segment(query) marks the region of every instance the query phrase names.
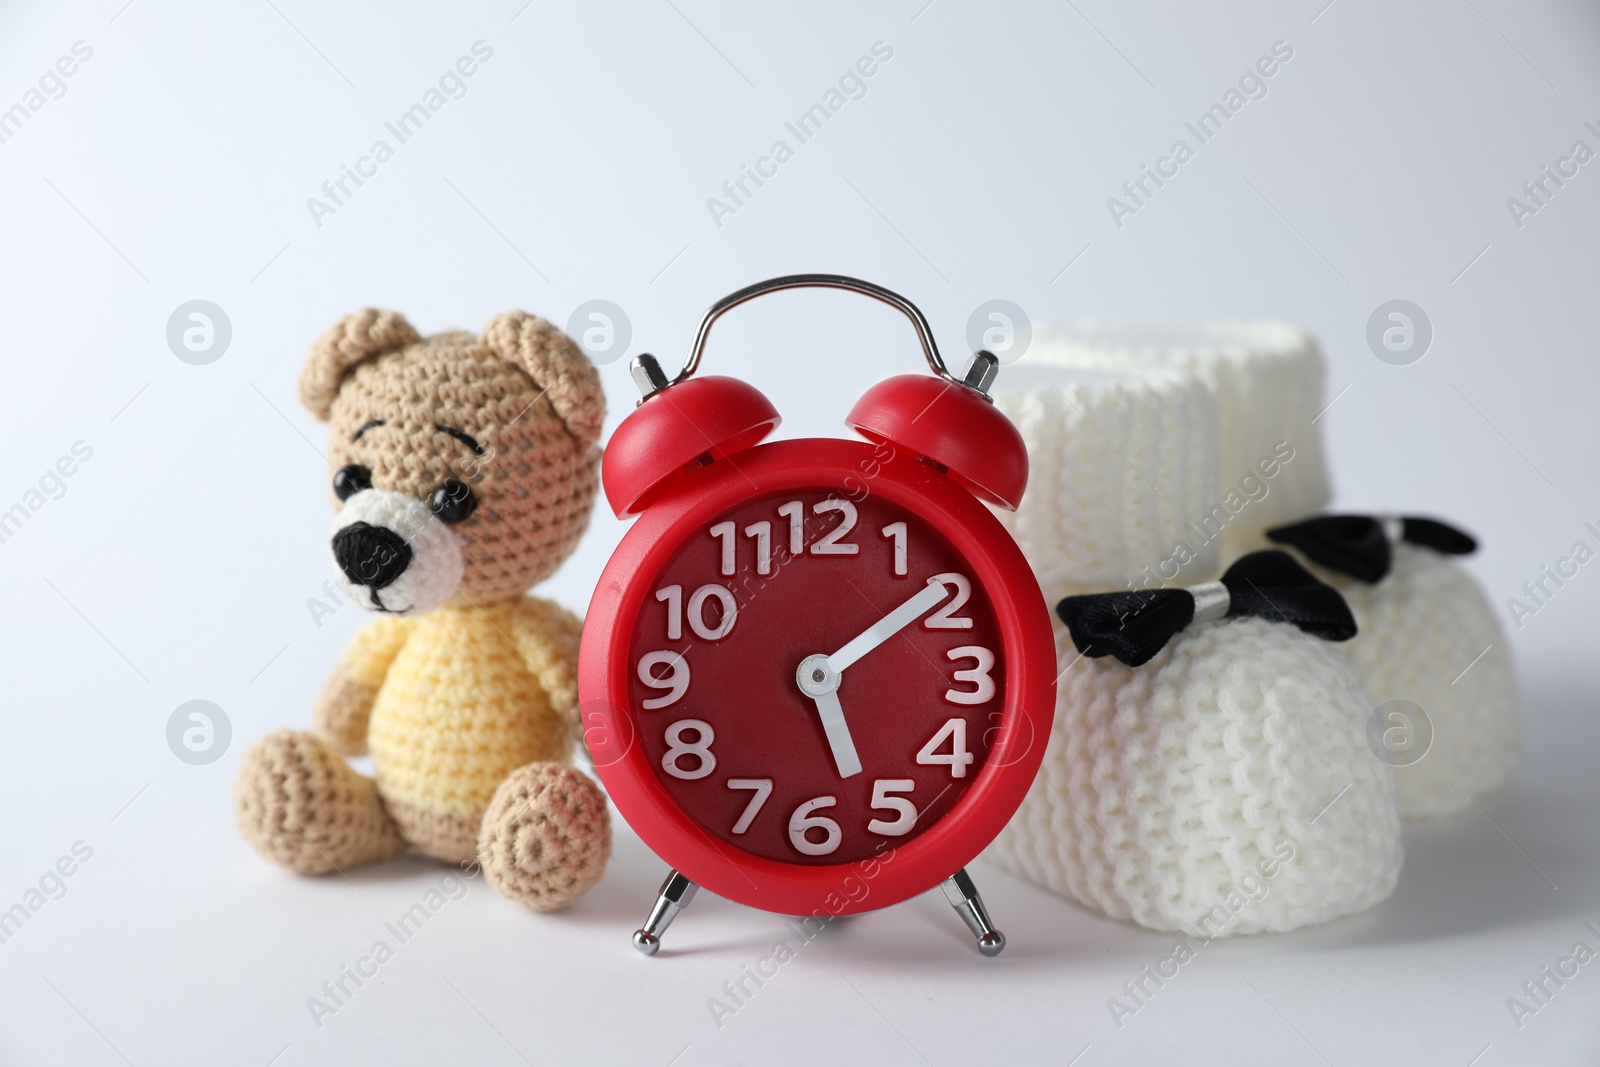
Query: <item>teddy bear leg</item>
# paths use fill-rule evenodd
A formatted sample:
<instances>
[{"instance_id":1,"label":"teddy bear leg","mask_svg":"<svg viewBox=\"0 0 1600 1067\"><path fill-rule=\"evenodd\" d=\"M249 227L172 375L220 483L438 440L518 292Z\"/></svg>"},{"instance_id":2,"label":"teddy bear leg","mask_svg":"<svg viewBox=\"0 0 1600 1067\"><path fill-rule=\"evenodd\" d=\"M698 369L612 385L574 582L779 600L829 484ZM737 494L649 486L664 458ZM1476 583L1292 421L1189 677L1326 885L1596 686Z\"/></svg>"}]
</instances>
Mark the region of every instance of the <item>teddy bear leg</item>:
<instances>
[{"instance_id":1,"label":"teddy bear leg","mask_svg":"<svg viewBox=\"0 0 1600 1067\"><path fill-rule=\"evenodd\" d=\"M535 911L548 912L567 907L599 881L611 851L611 832L605 797L593 781L569 765L539 761L516 769L498 786L482 821L477 852L487 879L503 895Z\"/></svg>"},{"instance_id":2,"label":"teddy bear leg","mask_svg":"<svg viewBox=\"0 0 1600 1067\"><path fill-rule=\"evenodd\" d=\"M281 729L257 741L243 755L234 789L236 823L242 835L262 856L300 874L321 874L396 857L409 847L385 809L375 782L352 769L328 744L312 734Z\"/></svg>"}]
</instances>

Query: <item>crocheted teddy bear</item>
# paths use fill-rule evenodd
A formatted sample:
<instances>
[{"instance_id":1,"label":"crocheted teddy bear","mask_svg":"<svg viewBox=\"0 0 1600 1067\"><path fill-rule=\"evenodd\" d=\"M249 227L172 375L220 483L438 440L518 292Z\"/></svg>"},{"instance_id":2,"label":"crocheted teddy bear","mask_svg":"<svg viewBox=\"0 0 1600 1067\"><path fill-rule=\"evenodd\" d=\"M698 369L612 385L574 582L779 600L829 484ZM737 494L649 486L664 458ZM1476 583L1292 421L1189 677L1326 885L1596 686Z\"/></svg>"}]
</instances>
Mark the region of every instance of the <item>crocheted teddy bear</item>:
<instances>
[{"instance_id":1,"label":"crocheted teddy bear","mask_svg":"<svg viewBox=\"0 0 1600 1067\"><path fill-rule=\"evenodd\" d=\"M333 492L340 504L330 544L344 589L353 602L380 615L349 644L314 709L315 734L281 729L244 753L235 788L236 820L245 838L264 856L300 874L324 873L395 857L411 848L449 863L478 862L501 893L539 912L563 908L599 881L612 843L605 799L596 785L568 763L577 731L576 665L581 622L557 604L524 595L568 558L587 526L596 492L604 400L596 371L571 340L545 320L519 311L496 316L479 337L455 330L424 338L398 313L366 309L341 319L313 345L298 382L301 402L329 426ZM358 774L343 757L371 753L376 779Z\"/></svg>"}]
</instances>

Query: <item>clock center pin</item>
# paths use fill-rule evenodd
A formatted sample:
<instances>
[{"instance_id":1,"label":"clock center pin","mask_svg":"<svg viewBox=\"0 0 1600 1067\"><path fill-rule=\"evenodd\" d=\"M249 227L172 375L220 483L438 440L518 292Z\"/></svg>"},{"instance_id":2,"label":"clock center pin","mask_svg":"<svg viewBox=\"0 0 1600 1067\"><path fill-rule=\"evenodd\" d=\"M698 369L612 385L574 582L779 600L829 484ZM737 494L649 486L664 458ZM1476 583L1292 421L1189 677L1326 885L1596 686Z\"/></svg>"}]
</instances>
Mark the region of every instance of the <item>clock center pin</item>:
<instances>
[{"instance_id":1,"label":"clock center pin","mask_svg":"<svg viewBox=\"0 0 1600 1067\"><path fill-rule=\"evenodd\" d=\"M802 660L796 671L796 681L803 694L813 698L826 695L837 690L842 677L825 654L814 654Z\"/></svg>"}]
</instances>

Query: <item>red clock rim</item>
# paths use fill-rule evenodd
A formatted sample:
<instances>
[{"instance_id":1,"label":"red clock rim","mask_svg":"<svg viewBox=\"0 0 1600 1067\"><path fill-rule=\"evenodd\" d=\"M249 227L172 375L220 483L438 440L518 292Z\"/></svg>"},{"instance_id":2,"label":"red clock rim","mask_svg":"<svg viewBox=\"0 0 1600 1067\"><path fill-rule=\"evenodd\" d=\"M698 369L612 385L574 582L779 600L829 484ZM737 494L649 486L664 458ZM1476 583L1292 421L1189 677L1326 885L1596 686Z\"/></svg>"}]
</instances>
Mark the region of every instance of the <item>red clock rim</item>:
<instances>
[{"instance_id":1,"label":"red clock rim","mask_svg":"<svg viewBox=\"0 0 1600 1067\"><path fill-rule=\"evenodd\" d=\"M797 915L859 913L893 905L934 887L976 857L998 834L1019 807L1042 762L1053 718L1056 662L1050 618L1034 574L1008 533L978 500L939 471L900 453L889 459L869 444L843 439L803 439L762 444L698 470L677 492L650 505L625 535L604 570L588 610L580 653L579 690L586 728L595 714L605 741L595 747L595 768L621 815L656 854L695 883L723 897L764 910ZM1023 754L1001 765L989 759L970 788L933 827L873 859L830 865L787 864L743 852L706 831L681 810L656 777L633 737L633 721L619 728L610 711L629 706L631 626L666 562L708 518L754 495L800 487L836 487L846 493L874 492L930 521L972 567L974 576L990 594L1006 657L1008 681L1000 728L1028 741ZM847 878L868 888L858 901Z\"/></svg>"}]
</instances>

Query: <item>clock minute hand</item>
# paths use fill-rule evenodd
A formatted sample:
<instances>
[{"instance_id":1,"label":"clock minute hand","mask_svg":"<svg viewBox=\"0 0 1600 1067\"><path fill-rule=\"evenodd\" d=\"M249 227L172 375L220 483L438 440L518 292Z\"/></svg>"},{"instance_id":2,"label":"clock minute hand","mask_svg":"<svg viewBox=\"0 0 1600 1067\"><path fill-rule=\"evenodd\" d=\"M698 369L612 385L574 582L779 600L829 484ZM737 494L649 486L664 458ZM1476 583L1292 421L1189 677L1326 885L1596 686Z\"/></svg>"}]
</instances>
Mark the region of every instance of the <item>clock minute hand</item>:
<instances>
[{"instance_id":1,"label":"clock minute hand","mask_svg":"<svg viewBox=\"0 0 1600 1067\"><path fill-rule=\"evenodd\" d=\"M926 587L890 612L827 658L835 672L842 672L905 627L933 608L949 594L951 588L935 578L929 578Z\"/></svg>"}]
</instances>

